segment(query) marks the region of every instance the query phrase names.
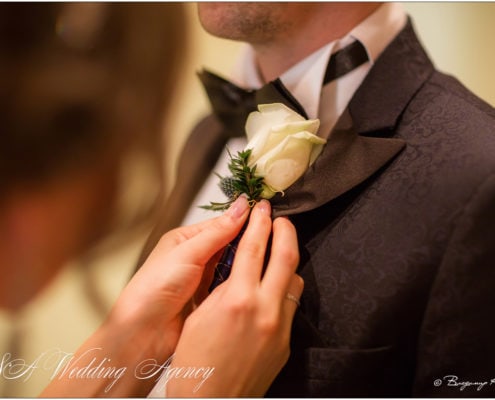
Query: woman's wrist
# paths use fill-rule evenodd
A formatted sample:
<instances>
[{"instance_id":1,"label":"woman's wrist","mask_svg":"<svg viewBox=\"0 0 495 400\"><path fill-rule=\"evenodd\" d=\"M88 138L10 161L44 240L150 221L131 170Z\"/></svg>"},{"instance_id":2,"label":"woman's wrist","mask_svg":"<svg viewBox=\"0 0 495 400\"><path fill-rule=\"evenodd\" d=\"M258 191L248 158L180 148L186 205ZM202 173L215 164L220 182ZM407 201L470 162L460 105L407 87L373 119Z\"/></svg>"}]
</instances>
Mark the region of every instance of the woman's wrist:
<instances>
[{"instance_id":1,"label":"woman's wrist","mask_svg":"<svg viewBox=\"0 0 495 400\"><path fill-rule=\"evenodd\" d=\"M42 394L43 397L113 397L146 396L158 379L171 354L173 349L167 349L167 330L162 331L159 338L157 330L140 323L134 323L124 324L108 318L92 336L84 343L59 371L57 376L53 379ZM158 339L163 345L156 346Z\"/></svg>"},{"instance_id":2,"label":"woman's wrist","mask_svg":"<svg viewBox=\"0 0 495 400\"><path fill-rule=\"evenodd\" d=\"M140 321L130 322L124 325L108 320L102 326L102 335L109 344L111 351L114 355L114 359L119 359L119 363L126 366L128 379L126 392L141 396L145 396L149 392L156 382L163 371L163 369L172 355L178 339L170 337L171 332L175 332L175 329L171 329L165 325L161 327Z\"/></svg>"},{"instance_id":3,"label":"woman's wrist","mask_svg":"<svg viewBox=\"0 0 495 400\"><path fill-rule=\"evenodd\" d=\"M142 362L149 359L153 359L161 363L167 360L174 352L179 337L179 333L182 329L182 321L169 320L158 323L156 318L116 318L114 314L110 314L99 329L102 336L107 338L106 340L112 342L115 347L114 351L118 352L117 347L122 345L127 349L127 353L121 352L128 359L134 358L136 362Z\"/></svg>"}]
</instances>

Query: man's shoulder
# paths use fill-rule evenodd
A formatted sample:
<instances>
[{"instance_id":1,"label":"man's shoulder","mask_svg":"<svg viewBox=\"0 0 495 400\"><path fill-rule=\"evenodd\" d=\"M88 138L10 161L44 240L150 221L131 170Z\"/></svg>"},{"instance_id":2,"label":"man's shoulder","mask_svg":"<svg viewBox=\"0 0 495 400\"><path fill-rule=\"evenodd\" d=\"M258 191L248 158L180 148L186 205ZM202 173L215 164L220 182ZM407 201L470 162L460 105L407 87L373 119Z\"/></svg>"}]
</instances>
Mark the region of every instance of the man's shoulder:
<instances>
[{"instance_id":1,"label":"man's shoulder","mask_svg":"<svg viewBox=\"0 0 495 400\"><path fill-rule=\"evenodd\" d=\"M397 135L405 139L409 147L408 157L419 157L422 161L423 168L439 168L435 171L449 171L457 176L456 181L477 181L495 173L495 109L475 95L454 77L435 71L419 90L407 106L397 127Z\"/></svg>"},{"instance_id":2,"label":"man's shoulder","mask_svg":"<svg viewBox=\"0 0 495 400\"><path fill-rule=\"evenodd\" d=\"M482 117L492 121L495 120L495 108L480 98L467 88L457 79L453 76L437 71L435 71L428 83L431 87L440 89L441 93L450 97L452 102L452 106L458 104L466 107L466 112L475 112Z\"/></svg>"},{"instance_id":3,"label":"man's shoulder","mask_svg":"<svg viewBox=\"0 0 495 400\"><path fill-rule=\"evenodd\" d=\"M415 101L423 102L425 106L425 110L434 111L441 116L452 118L453 121L464 122L463 127L468 128L469 126L478 127L483 124L486 125L485 129L495 134L495 108L480 98L467 88L457 79L453 76L437 71L435 71L425 83L415 97Z\"/></svg>"},{"instance_id":4,"label":"man's shoulder","mask_svg":"<svg viewBox=\"0 0 495 400\"><path fill-rule=\"evenodd\" d=\"M418 140L423 138L431 141L458 146L457 151L461 152L468 151L478 151L482 154L489 154L491 159L495 162L494 154L495 150L495 109L473 93L454 77L440 72L435 71L419 90L409 104L404 113L401 123L401 129L405 131L412 130L411 140L415 136Z\"/></svg>"}]
</instances>

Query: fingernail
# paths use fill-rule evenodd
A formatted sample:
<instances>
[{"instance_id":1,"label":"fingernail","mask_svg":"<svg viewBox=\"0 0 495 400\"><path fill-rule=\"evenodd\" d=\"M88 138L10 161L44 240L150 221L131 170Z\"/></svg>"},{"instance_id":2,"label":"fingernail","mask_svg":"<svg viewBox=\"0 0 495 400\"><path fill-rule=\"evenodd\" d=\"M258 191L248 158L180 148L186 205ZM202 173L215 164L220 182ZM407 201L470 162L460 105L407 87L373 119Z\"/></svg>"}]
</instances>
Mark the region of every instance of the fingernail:
<instances>
[{"instance_id":1,"label":"fingernail","mask_svg":"<svg viewBox=\"0 0 495 400\"><path fill-rule=\"evenodd\" d=\"M232 217L235 218L240 218L246 211L249 207L247 199L247 196L243 195L241 195L233 202L229 208L226 213Z\"/></svg>"},{"instance_id":2,"label":"fingernail","mask_svg":"<svg viewBox=\"0 0 495 400\"><path fill-rule=\"evenodd\" d=\"M260 211L265 214L271 215L271 206L268 200L262 199L259 203L258 202Z\"/></svg>"}]
</instances>

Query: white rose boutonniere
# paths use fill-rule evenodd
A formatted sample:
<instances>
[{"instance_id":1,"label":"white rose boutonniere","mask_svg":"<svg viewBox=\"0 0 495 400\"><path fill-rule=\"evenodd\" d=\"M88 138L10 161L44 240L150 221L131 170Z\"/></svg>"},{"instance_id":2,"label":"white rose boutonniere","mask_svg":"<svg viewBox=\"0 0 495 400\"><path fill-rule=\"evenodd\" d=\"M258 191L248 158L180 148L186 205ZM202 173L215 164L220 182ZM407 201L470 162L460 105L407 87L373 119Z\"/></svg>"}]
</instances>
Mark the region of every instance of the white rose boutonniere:
<instances>
[{"instance_id":1,"label":"white rose boutonniere","mask_svg":"<svg viewBox=\"0 0 495 400\"><path fill-rule=\"evenodd\" d=\"M225 210L240 194L245 193L253 204L263 198L269 199L277 193L281 193L303 175L321 153L326 140L316 136L319 125L319 119L308 120L281 103L258 105L258 111L253 112L248 116L245 127L248 139L248 143L244 151L238 153L236 157L231 156L229 168L233 176L220 178L220 187L230 200L224 203L213 203L202 208L217 210Z\"/></svg>"},{"instance_id":2,"label":"white rose boutonniere","mask_svg":"<svg viewBox=\"0 0 495 400\"><path fill-rule=\"evenodd\" d=\"M249 141L245 149L251 149L251 154L248 160L248 165L252 167L256 166L257 174L263 177L264 190L262 194L263 198L269 199L278 192L282 193L300 177L304 174L320 154L326 141L316 135L319 125L319 119L307 120L283 104L278 103L258 106L259 112L250 113L246 123L246 131Z\"/></svg>"}]
</instances>

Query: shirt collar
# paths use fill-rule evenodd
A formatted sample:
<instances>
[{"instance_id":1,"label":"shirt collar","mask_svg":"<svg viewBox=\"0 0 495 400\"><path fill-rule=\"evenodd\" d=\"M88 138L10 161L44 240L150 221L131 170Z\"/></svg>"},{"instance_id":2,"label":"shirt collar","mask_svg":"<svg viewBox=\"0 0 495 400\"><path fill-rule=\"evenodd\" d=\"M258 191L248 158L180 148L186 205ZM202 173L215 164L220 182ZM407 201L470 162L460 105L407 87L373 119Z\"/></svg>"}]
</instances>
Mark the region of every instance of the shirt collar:
<instances>
[{"instance_id":1,"label":"shirt collar","mask_svg":"<svg viewBox=\"0 0 495 400\"><path fill-rule=\"evenodd\" d=\"M400 4L394 3L385 3L343 37L327 44L293 66L281 75L280 79L291 93L302 105L310 118L316 118L318 114L323 79L330 55L356 40L360 40L365 47L369 57L368 63L370 67L381 53L405 25L407 19L405 12ZM241 51L241 54L235 66L232 76L232 81L241 87L259 89L264 83L261 79L256 64L255 54L253 48L246 44ZM361 81L365 76L361 76Z\"/></svg>"}]
</instances>

